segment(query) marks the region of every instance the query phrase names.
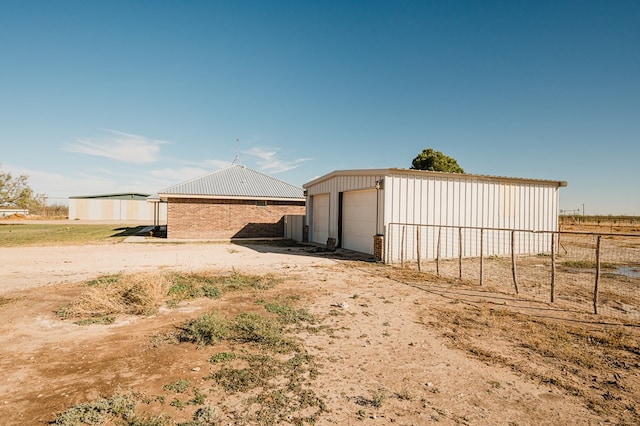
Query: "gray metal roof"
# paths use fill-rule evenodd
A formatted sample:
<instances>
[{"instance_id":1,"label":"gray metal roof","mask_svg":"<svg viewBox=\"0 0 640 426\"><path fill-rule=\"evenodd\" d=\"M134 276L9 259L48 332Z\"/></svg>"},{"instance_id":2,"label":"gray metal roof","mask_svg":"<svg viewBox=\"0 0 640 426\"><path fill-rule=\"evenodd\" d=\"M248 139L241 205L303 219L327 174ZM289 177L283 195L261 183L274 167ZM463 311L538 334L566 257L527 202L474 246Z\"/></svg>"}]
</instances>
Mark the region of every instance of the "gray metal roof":
<instances>
[{"instance_id":1,"label":"gray metal roof","mask_svg":"<svg viewBox=\"0 0 640 426\"><path fill-rule=\"evenodd\" d=\"M149 194L131 192L129 193L124 193L102 194L93 195L75 196L69 196L68 199L120 199L118 200L125 199L145 200L149 195Z\"/></svg>"},{"instance_id":2,"label":"gray metal roof","mask_svg":"<svg viewBox=\"0 0 640 426\"><path fill-rule=\"evenodd\" d=\"M174 197L223 198L241 198L258 199L305 200L303 189L255 171L240 165L233 165L229 167L209 174L162 190L158 194L161 198Z\"/></svg>"},{"instance_id":3,"label":"gray metal roof","mask_svg":"<svg viewBox=\"0 0 640 426\"><path fill-rule=\"evenodd\" d=\"M399 168L384 168L382 169L365 169L343 170L336 170L322 176L316 178L309 182L303 184L303 188L308 188L331 178L338 176L374 176L403 175L407 175L411 174L418 175L424 175L436 177L447 177L461 179L484 179L492 181L501 181L517 183L531 183L545 185L555 185L561 187L566 187L568 182L564 181L511 177L484 175L464 173L451 173Z\"/></svg>"}]
</instances>

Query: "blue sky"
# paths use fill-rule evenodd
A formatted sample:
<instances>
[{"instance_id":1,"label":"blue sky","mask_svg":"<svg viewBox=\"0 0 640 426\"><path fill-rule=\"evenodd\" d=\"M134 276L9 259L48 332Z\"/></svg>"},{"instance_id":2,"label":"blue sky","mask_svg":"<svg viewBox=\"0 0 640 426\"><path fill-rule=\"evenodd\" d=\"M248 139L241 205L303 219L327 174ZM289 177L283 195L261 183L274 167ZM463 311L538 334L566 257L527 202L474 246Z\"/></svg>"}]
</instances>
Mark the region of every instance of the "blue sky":
<instances>
[{"instance_id":1,"label":"blue sky","mask_svg":"<svg viewBox=\"0 0 640 426\"><path fill-rule=\"evenodd\" d=\"M0 162L2 171L29 175L31 189L61 203L69 196L135 191L150 193L227 166L239 155L240 163L298 186L332 170L408 166L423 148L433 148L455 158L467 173L569 181L559 196L562 210L585 209L587 214L640 214L640 1L344 1L54 1L0 0Z\"/></svg>"}]
</instances>

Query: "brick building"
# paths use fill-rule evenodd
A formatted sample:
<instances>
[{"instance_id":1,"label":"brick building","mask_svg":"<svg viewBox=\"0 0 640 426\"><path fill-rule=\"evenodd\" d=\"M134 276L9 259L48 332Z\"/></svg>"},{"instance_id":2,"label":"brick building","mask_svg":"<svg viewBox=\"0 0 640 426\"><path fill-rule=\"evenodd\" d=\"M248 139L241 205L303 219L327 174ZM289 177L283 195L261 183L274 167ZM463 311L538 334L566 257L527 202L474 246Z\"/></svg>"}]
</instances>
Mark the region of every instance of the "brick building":
<instances>
[{"instance_id":1,"label":"brick building","mask_svg":"<svg viewBox=\"0 0 640 426\"><path fill-rule=\"evenodd\" d=\"M305 215L305 197L302 189L239 165L234 165L229 167L160 191L158 195L161 200L167 203L167 238L186 239L222 239L245 238L284 237L284 215Z\"/></svg>"}]
</instances>

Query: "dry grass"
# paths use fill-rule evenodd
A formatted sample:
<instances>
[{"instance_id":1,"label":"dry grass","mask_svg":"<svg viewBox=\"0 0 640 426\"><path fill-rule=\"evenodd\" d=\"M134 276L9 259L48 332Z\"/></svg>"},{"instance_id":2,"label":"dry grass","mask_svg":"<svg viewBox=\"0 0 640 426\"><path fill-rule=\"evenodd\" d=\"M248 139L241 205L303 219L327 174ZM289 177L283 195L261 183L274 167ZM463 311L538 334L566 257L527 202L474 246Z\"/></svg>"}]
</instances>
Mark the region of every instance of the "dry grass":
<instances>
[{"instance_id":1,"label":"dry grass","mask_svg":"<svg viewBox=\"0 0 640 426\"><path fill-rule=\"evenodd\" d=\"M153 315L166 299L168 290L173 284L167 275L148 273L139 273L137 274L100 277L87 283L89 288L81 294L79 298L66 306L59 309L56 314L64 319L71 318L102 317L121 314L140 315Z\"/></svg>"},{"instance_id":2,"label":"dry grass","mask_svg":"<svg viewBox=\"0 0 640 426\"><path fill-rule=\"evenodd\" d=\"M540 382L550 384L585 400L585 404L595 412L603 414L617 412L630 424L640 421L640 414L635 407L640 389L640 385L635 378L640 372L638 357L640 353L640 333L634 328L618 326L604 326L576 324L550 319L536 318L512 312L507 309L494 309L486 305L480 308L470 307L463 309L434 309L430 314L436 317L428 325L443 329L443 334L453 346L463 350L486 363L502 365Z\"/></svg>"},{"instance_id":3,"label":"dry grass","mask_svg":"<svg viewBox=\"0 0 640 426\"><path fill-rule=\"evenodd\" d=\"M180 301L203 297L218 298L225 292L248 290L265 290L275 286L280 279L270 275L248 275L235 272L228 275L219 275L211 272L193 273L180 273L174 272L164 273L144 272L133 274L106 275L86 282L87 289L75 300L57 310L56 314L63 319L76 319L78 324L112 323L117 315L141 315L146 316L155 314L162 305L166 304L174 308Z\"/></svg>"},{"instance_id":4,"label":"dry grass","mask_svg":"<svg viewBox=\"0 0 640 426\"><path fill-rule=\"evenodd\" d=\"M0 297L0 307L8 304L14 301L15 299L8 298L1 296Z\"/></svg>"},{"instance_id":5,"label":"dry grass","mask_svg":"<svg viewBox=\"0 0 640 426\"><path fill-rule=\"evenodd\" d=\"M74 406L59 415L54 424L66 425L77 424L95 418L103 422L107 420L122 420L123 424L150 425L216 425L216 418L207 401L221 393L228 397L235 395L242 399L241 415L245 424L275 425L284 424L314 424L326 408L323 399L316 395L311 385L318 374L315 357L309 354L301 341L290 334L305 324L312 324L317 321L306 309L293 307L290 303L300 300L297 295L277 296L272 299L260 299L251 308L232 317L228 317L221 311L214 311L198 316L179 325L178 330L167 343L179 345L192 343L204 351L220 346L226 349L210 356L211 374L203 378L212 384L202 391L185 378L163 385L164 394L156 396L129 394L125 400L120 395ZM154 311L163 303L175 297L191 298L202 297L201 289L208 286L219 289L220 294L235 291L250 293L271 288L279 281L278 277L246 275L235 272L229 275L218 275L205 272L200 274L181 274L175 273L155 274L115 275L103 276L87 282L87 289L78 300L64 308L63 313L69 317L98 318L117 313L140 314ZM136 412L145 412L136 406L155 404L162 412L165 403L178 410L200 407L194 411L192 423L176 423L168 416L153 418L136 417ZM381 404L385 396L378 396L374 401ZM126 414L120 407L123 399L126 403Z\"/></svg>"},{"instance_id":6,"label":"dry grass","mask_svg":"<svg viewBox=\"0 0 640 426\"><path fill-rule=\"evenodd\" d=\"M131 226L78 224L70 223L64 224L0 224L0 247L35 246L55 246L66 245L99 244L119 242L132 235L136 235L144 227L140 226Z\"/></svg>"}]
</instances>

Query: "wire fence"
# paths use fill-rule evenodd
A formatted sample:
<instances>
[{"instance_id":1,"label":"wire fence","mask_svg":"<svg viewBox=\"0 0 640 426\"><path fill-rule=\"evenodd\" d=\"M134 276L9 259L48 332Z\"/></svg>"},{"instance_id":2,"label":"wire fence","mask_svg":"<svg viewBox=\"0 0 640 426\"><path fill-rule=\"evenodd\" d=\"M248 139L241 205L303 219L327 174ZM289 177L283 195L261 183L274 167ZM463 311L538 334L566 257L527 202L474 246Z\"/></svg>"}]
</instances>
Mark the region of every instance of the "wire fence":
<instances>
[{"instance_id":1,"label":"wire fence","mask_svg":"<svg viewBox=\"0 0 640 426\"><path fill-rule=\"evenodd\" d=\"M640 319L640 234L621 234L572 231L537 231L491 228L439 226L393 223L388 225L384 257L386 263L399 264L404 267L412 267L444 277L461 279L496 291L511 292L538 300L565 304L572 309L636 321Z\"/></svg>"}]
</instances>

